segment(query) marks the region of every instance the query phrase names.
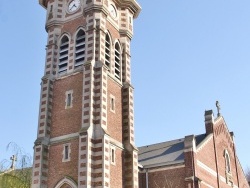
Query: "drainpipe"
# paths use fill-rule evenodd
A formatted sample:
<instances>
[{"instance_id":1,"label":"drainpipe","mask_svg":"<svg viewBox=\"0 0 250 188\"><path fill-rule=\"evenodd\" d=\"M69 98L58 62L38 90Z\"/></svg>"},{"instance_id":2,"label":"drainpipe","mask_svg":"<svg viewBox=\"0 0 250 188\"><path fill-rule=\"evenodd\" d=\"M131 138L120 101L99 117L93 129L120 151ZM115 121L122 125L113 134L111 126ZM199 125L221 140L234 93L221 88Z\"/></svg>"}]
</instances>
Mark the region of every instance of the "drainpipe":
<instances>
[{"instance_id":1,"label":"drainpipe","mask_svg":"<svg viewBox=\"0 0 250 188\"><path fill-rule=\"evenodd\" d=\"M148 169L146 169L146 188L148 188Z\"/></svg>"},{"instance_id":2,"label":"drainpipe","mask_svg":"<svg viewBox=\"0 0 250 188\"><path fill-rule=\"evenodd\" d=\"M193 188L195 188L195 177L196 179L195 169L194 162L195 164L194 159L194 150L192 147L191 151L192 159L192 164L193 178ZM193 145L193 147L194 147L194 146Z\"/></svg>"}]
</instances>

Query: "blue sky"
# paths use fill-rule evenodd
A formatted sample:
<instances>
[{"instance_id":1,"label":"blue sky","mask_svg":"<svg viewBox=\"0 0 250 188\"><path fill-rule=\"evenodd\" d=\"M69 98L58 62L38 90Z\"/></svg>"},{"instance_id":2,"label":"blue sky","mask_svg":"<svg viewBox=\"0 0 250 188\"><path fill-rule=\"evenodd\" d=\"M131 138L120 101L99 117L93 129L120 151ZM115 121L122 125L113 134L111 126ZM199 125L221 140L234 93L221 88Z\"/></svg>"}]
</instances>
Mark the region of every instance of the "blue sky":
<instances>
[{"instance_id":1,"label":"blue sky","mask_svg":"<svg viewBox=\"0 0 250 188\"><path fill-rule=\"evenodd\" d=\"M204 121L204 110L213 109L216 115L215 101L219 99L221 106L221 112L225 119L230 130L235 133L235 139L238 156L244 169L250 165L249 147L250 121L250 0L158 0L153 2L146 0L138 0L143 9L139 17L134 23L134 37L132 43L132 81L135 88L135 110L136 144L140 146L180 138L192 134L201 134L205 132ZM6 147L9 142L15 142L29 154L33 154L33 144L36 137L41 77L43 76L45 57L45 48L47 37L44 27L45 23L45 10L38 4L38 0L0 0L0 43L1 65L0 84L1 88L0 97L2 105L0 109L0 160L7 159L11 156L12 152L6 152Z\"/></svg>"}]
</instances>

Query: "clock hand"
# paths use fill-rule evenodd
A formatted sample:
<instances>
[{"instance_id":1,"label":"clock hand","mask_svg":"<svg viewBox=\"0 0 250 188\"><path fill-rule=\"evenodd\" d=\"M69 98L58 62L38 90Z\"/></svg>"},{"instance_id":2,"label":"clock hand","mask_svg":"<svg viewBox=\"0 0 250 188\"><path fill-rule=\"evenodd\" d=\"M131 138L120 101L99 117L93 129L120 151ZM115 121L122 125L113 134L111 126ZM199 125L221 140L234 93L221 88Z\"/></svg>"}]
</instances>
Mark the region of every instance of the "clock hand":
<instances>
[{"instance_id":1,"label":"clock hand","mask_svg":"<svg viewBox=\"0 0 250 188\"><path fill-rule=\"evenodd\" d=\"M75 7L76 7L75 3L70 9L71 10Z\"/></svg>"}]
</instances>

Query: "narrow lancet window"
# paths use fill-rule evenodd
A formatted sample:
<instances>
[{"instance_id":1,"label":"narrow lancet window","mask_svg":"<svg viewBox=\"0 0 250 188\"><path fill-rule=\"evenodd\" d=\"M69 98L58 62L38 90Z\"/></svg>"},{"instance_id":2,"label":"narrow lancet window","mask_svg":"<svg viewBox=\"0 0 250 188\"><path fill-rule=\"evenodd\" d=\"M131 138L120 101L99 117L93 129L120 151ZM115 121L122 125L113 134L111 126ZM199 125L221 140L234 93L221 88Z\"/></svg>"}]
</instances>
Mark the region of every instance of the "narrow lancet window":
<instances>
[{"instance_id":1,"label":"narrow lancet window","mask_svg":"<svg viewBox=\"0 0 250 188\"><path fill-rule=\"evenodd\" d=\"M61 73L67 72L68 60L69 43L69 40L67 36L64 36L61 41L59 52L59 58L58 71L59 75Z\"/></svg>"},{"instance_id":2,"label":"narrow lancet window","mask_svg":"<svg viewBox=\"0 0 250 188\"><path fill-rule=\"evenodd\" d=\"M108 34L106 34L105 43L105 65L109 67L110 69L110 50L111 44L110 46L111 42L110 44L110 38Z\"/></svg>"},{"instance_id":3,"label":"narrow lancet window","mask_svg":"<svg viewBox=\"0 0 250 188\"><path fill-rule=\"evenodd\" d=\"M227 173L231 173L231 168L230 159L229 155L227 151L225 151L225 157L226 171Z\"/></svg>"},{"instance_id":4,"label":"narrow lancet window","mask_svg":"<svg viewBox=\"0 0 250 188\"><path fill-rule=\"evenodd\" d=\"M115 77L120 80L121 78L121 52L120 47L118 43L118 41L115 45Z\"/></svg>"},{"instance_id":5,"label":"narrow lancet window","mask_svg":"<svg viewBox=\"0 0 250 188\"><path fill-rule=\"evenodd\" d=\"M62 162L67 162L71 160L70 158L71 148L70 149L71 144L69 143L65 144L63 146L63 155Z\"/></svg>"},{"instance_id":6,"label":"narrow lancet window","mask_svg":"<svg viewBox=\"0 0 250 188\"><path fill-rule=\"evenodd\" d=\"M75 48L75 68L79 67L80 66L84 63L85 57L85 32L82 30L81 30L77 33L76 37Z\"/></svg>"}]
</instances>

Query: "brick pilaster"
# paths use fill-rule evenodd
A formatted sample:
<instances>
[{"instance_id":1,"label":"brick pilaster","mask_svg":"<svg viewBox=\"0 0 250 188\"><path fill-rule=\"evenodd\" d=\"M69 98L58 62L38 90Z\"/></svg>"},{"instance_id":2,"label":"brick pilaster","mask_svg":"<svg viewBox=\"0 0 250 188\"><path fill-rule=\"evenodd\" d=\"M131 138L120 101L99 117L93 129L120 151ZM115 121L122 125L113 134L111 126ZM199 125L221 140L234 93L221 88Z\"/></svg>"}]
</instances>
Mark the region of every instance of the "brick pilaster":
<instances>
[{"instance_id":1,"label":"brick pilaster","mask_svg":"<svg viewBox=\"0 0 250 188\"><path fill-rule=\"evenodd\" d=\"M44 187L45 188L47 187L48 161L48 148L51 130L50 131L51 125L52 106L53 88L53 83L54 83L53 79L54 69L55 69L54 64L57 60L53 58L57 51L57 47L55 44L56 39L53 34L53 29L48 38L48 42L46 56L46 65L44 75L42 79L41 88L40 100L39 115L38 125L37 140L35 141L34 152L33 170L32 175L32 188Z\"/></svg>"},{"instance_id":2,"label":"brick pilaster","mask_svg":"<svg viewBox=\"0 0 250 188\"><path fill-rule=\"evenodd\" d=\"M197 180L196 182L196 146L195 136L193 135L189 135L191 136L186 136L184 142L184 155L185 169L185 173L186 179L185 177L186 187L195 188L197 187L198 188L196 184Z\"/></svg>"},{"instance_id":3,"label":"brick pilaster","mask_svg":"<svg viewBox=\"0 0 250 188\"><path fill-rule=\"evenodd\" d=\"M81 188L86 188L91 187L91 168L89 159L90 155L90 149L89 151L90 145L90 139L87 134L88 133L81 133L79 139L79 150L78 173L78 187Z\"/></svg>"},{"instance_id":4,"label":"brick pilaster","mask_svg":"<svg viewBox=\"0 0 250 188\"><path fill-rule=\"evenodd\" d=\"M123 87L123 98L122 103L123 101L123 141L125 149L124 154L125 152L124 161L124 179L125 187L128 188L132 188L130 187L137 188L138 186L138 152L136 147L135 149L134 136L134 128L133 99L133 89L131 85L126 83Z\"/></svg>"}]
</instances>

